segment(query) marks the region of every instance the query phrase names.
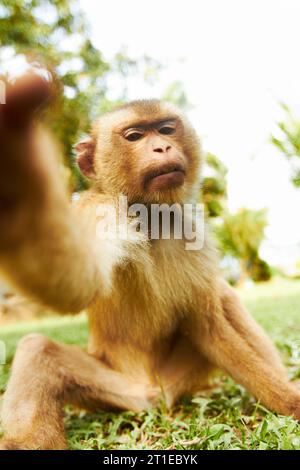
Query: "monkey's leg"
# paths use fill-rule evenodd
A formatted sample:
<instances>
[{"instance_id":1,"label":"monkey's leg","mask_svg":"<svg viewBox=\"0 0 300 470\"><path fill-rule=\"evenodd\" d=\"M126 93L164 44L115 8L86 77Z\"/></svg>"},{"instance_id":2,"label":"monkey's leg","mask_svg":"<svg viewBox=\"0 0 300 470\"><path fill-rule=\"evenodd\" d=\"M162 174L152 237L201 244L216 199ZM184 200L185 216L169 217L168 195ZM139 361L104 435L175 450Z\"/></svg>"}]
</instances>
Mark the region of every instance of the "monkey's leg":
<instances>
[{"instance_id":1,"label":"monkey's leg","mask_svg":"<svg viewBox=\"0 0 300 470\"><path fill-rule=\"evenodd\" d=\"M204 390L210 387L210 380L213 370L215 369L203 354L200 354L187 338L181 336L176 343L169 357L167 357L159 373L159 383L161 387L162 393L166 405L169 409L182 395L192 395L200 390Z\"/></svg>"},{"instance_id":2,"label":"monkey's leg","mask_svg":"<svg viewBox=\"0 0 300 470\"><path fill-rule=\"evenodd\" d=\"M189 333L192 340L211 362L231 375L236 381L244 386L259 400L268 408L281 414L294 416L296 419L300 419L300 393L294 385L289 381L276 351L271 342L258 325L253 321L249 321L248 315L245 317L245 310L241 307L234 294L228 289L224 300L224 290L221 296L223 295L222 304L217 305L209 312L201 313L197 319L193 318L189 326Z\"/></svg>"},{"instance_id":3,"label":"monkey's leg","mask_svg":"<svg viewBox=\"0 0 300 470\"><path fill-rule=\"evenodd\" d=\"M100 362L77 347L54 342L39 334L31 334L21 340L17 349L12 369L12 374L4 398L2 412L2 420L6 438L0 444L0 448L5 449L15 448L24 449L61 449L66 447L63 423L63 404L67 402L90 408L111 408L128 409L139 411L150 406L150 402L147 398L146 386L142 384L134 384L121 374L109 369Z\"/></svg>"},{"instance_id":4,"label":"monkey's leg","mask_svg":"<svg viewBox=\"0 0 300 470\"><path fill-rule=\"evenodd\" d=\"M283 380L287 378L287 372L281 360L279 353L262 328L258 325L242 303L235 291L223 280L220 281L220 294L221 302L224 314L234 327L247 341L252 348L255 348L256 352L273 368L277 369L277 375L281 371Z\"/></svg>"}]
</instances>

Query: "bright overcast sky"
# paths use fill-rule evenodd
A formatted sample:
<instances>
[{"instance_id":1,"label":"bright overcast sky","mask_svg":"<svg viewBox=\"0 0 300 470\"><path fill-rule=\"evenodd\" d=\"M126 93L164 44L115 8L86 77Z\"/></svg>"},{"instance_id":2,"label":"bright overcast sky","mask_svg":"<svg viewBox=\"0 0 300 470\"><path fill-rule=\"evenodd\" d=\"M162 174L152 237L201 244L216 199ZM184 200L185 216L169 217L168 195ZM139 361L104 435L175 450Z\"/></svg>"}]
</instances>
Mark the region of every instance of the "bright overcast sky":
<instances>
[{"instance_id":1,"label":"bright overcast sky","mask_svg":"<svg viewBox=\"0 0 300 470\"><path fill-rule=\"evenodd\" d=\"M190 113L191 120L203 138L205 149L217 154L229 169L229 204L232 211L242 206L256 208L267 207L269 211L268 239L271 245L300 242L300 192L293 189L289 181L289 170L286 162L269 143L269 138L282 114L278 104L281 99L300 114L300 25L300 0L154 0L150 2L138 0L80 0L92 28L92 39L108 59L123 46L128 46L128 54L136 57L146 54L169 66L163 74L161 82L150 93L155 96L175 80L181 80L194 109ZM141 98L150 92L133 80L130 84L130 98Z\"/></svg>"}]
</instances>

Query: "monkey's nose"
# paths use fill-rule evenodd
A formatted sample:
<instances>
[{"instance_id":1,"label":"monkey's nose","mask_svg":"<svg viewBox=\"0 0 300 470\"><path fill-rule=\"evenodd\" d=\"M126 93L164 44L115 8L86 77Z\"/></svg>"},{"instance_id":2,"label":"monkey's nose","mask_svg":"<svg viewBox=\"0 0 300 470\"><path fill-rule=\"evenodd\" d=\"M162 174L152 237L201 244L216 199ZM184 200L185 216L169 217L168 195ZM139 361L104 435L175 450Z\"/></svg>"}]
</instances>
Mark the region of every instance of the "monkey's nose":
<instances>
[{"instance_id":1,"label":"monkey's nose","mask_svg":"<svg viewBox=\"0 0 300 470\"><path fill-rule=\"evenodd\" d=\"M153 147L153 151L159 153L163 153L167 152L171 149L171 145L162 145L158 146L154 148Z\"/></svg>"}]
</instances>

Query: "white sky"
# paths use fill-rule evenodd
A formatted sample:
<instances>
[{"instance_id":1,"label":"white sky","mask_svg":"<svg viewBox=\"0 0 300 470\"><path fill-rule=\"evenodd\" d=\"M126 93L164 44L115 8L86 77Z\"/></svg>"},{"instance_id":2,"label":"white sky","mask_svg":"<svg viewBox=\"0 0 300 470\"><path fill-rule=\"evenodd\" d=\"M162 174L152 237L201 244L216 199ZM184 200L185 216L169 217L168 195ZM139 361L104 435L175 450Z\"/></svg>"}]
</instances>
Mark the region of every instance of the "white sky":
<instances>
[{"instance_id":1,"label":"white sky","mask_svg":"<svg viewBox=\"0 0 300 470\"><path fill-rule=\"evenodd\" d=\"M300 191L294 190L289 180L289 169L286 162L269 142L269 138L282 114L278 104L280 100L284 101L300 114L300 0L153 0L149 1L133 0L109 0L105 1L89 0L80 0L92 28L92 39L108 59L123 46L128 46L128 55L137 56L147 54L165 64L169 64L158 86L151 90L151 95L160 94L173 80L181 80L194 109L190 113L191 120L203 138L205 148L217 154L229 169L229 204L232 211L242 206L254 208L268 207L269 226L266 234L271 245L300 242ZM141 98L150 91L132 80L130 84L130 98Z\"/></svg>"}]
</instances>

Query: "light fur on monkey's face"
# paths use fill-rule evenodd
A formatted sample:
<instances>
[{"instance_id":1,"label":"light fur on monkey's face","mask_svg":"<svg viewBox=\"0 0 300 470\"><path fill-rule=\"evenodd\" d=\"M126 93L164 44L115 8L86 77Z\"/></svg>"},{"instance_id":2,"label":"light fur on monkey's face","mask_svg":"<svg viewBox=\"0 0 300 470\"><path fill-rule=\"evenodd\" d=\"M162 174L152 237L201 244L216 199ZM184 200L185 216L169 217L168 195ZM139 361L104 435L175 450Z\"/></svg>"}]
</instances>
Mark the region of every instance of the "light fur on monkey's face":
<instances>
[{"instance_id":1,"label":"light fur on monkey's face","mask_svg":"<svg viewBox=\"0 0 300 470\"><path fill-rule=\"evenodd\" d=\"M130 203L136 202L149 203L161 203L185 202L192 197L198 178L200 162L200 147L198 139L194 130L184 117L172 106L153 100L133 102L103 116L95 123L91 139L77 145L79 153L78 163L83 173L95 180L100 190L106 193L116 195L121 193L127 196Z\"/></svg>"}]
</instances>

